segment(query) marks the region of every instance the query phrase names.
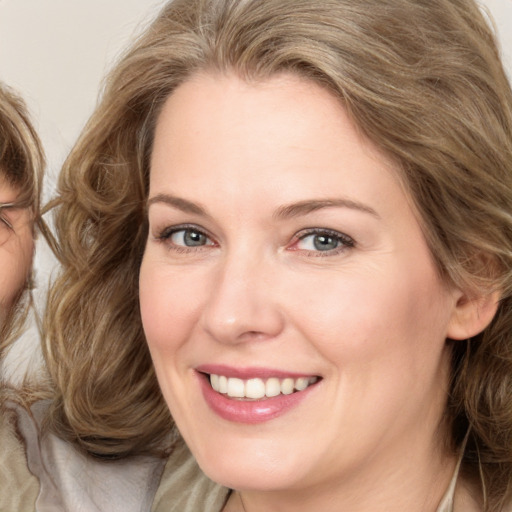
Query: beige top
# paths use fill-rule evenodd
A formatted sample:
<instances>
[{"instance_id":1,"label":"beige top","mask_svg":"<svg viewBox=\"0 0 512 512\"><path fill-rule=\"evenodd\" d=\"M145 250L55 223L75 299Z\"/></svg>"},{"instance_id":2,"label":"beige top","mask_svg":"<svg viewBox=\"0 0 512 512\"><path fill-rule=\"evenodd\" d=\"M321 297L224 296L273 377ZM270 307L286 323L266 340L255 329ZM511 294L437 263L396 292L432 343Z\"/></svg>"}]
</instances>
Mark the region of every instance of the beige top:
<instances>
[{"instance_id":1,"label":"beige top","mask_svg":"<svg viewBox=\"0 0 512 512\"><path fill-rule=\"evenodd\" d=\"M45 402L39 402L32 409L31 413L20 407L8 404L0 413L0 512L149 512L166 460L151 457L137 457L114 461L98 460L79 452L71 445L50 434L42 435L40 426L46 406Z\"/></svg>"},{"instance_id":2,"label":"beige top","mask_svg":"<svg viewBox=\"0 0 512 512\"><path fill-rule=\"evenodd\" d=\"M184 444L167 463L150 512L220 512L229 496L229 490L221 487L209 480L202 472ZM438 507L436 512L454 512L454 497L457 478L460 465L460 460L447 490ZM467 508L461 508L459 512L471 512ZM187 488L187 492L182 491Z\"/></svg>"},{"instance_id":3,"label":"beige top","mask_svg":"<svg viewBox=\"0 0 512 512\"><path fill-rule=\"evenodd\" d=\"M167 461L152 457L138 457L115 461L96 460L77 451L74 447L52 435L41 435L40 423L45 409L45 403L37 403L30 414L20 407L9 404L0 417L0 512L148 512L221 512L229 496L229 490L214 483L203 474L184 443L179 443ZM458 471L458 467L436 512L453 512L453 501ZM467 508L463 506L459 511L467 512Z\"/></svg>"}]
</instances>

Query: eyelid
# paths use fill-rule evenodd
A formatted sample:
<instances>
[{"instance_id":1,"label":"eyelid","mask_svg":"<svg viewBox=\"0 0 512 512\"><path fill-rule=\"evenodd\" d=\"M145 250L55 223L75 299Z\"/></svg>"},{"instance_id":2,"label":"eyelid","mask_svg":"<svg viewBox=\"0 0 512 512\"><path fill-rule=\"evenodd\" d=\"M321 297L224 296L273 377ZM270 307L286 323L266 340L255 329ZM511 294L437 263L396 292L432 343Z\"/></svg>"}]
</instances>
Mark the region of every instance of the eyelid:
<instances>
[{"instance_id":1,"label":"eyelid","mask_svg":"<svg viewBox=\"0 0 512 512\"><path fill-rule=\"evenodd\" d=\"M8 227L7 228L14 231L14 228L12 224L9 220L4 214L4 210L10 207L9 205L3 205L1 206L0 207L0 222L1 222Z\"/></svg>"},{"instance_id":2,"label":"eyelid","mask_svg":"<svg viewBox=\"0 0 512 512\"><path fill-rule=\"evenodd\" d=\"M356 246L355 240L350 236L345 233L335 230L327 228L307 228L300 231L293 238L290 250L300 251L304 253L309 253L315 256L324 256L335 255L345 251ZM304 249L293 248L297 243L312 235L327 235L337 239L341 242L340 246L334 249L323 251L315 251Z\"/></svg>"},{"instance_id":3,"label":"eyelid","mask_svg":"<svg viewBox=\"0 0 512 512\"><path fill-rule=\"evenodd\" d=\"M194 252L196 253L206 249L214 247L218 245L212 235L210 235L208 231L201 227L195 224L186 223L175 225L167 226L160 230L156 230L156 234L153 236L156 242L160 243L166 246L168 250L171 250L178 253L189 253ZM188 231L186 230L194 231L206 237L208 242L204 245L192 246L180 245L172 242L171 237L175 234L181 231Z\"/></svg>"},{"instance_id":4,"label":"eyelid","mask_svg":"<svg viewBox=\"0 0 512 512\"><path fill-rule=\"evenodd\" d=\"M167 226L162 229L158 230L155 238L168 238L173 234L180 231L184 231L188 230L195 231L204 235L209 239L213 240L212 235L208 231L201 227L195 224L186 223L182 224Z\"/></svg>"},{"instance_id":5,"label":"eyelid","mask_svg":"<svg viewBox=\"0 0 512 512\"><path fill-rule=\"evenodd\" d=\"M14 226L7 216L5 215L5 211L12 210L29 208L31 206L31 202L25 199L17 201L9 202L0 202L0 222L7 226L10 230L15 231Z\"/></svg>"},{"instance_id":6,"label":"eyelid","mask_svg":"<svg viewBox=\"0 0 512 512\"><path fill-rule=\"evenodd\" d=\"M11 224L7 218L5 218L0 212L0 222L2 222L8 229L13 230L14 230L14 228L12 224Z\"/></svg>"},{"instance_id":7,"label":"eyelid","mask_svg":"<svg viewBox=\"0 0 512 512\"><path fill-rule=\"evenodd\" d=\"M353 238L347 234L337 230L329 228L319 228L313 227L315 228L306 228L298 232L295 236L296 239L300 239L304 238L309 235L314 234L326 234L348 241L354 242Z\"/></svg>"},{"instance_id":8,"label":"eyelid","mask_svg":"<svg viewBox=\"0 0 512 512\"><path fill-rule=\"evenodd\" d=\"M304 254L309 253L315 256L324 256L335 255L354 247L357 244L353 238L345 233L329 228L315 228L302 229L294 235L287 249L293 251L299 251ZM154 230L154 239L158 242L165 244L174 250L178 250L183 252L192 251L197 251L207 247L218 246L218 243L208 230L196 224L188 223L182 224L168 225L161 229ZM313 235L326 235L334 238L340 242L338 247L325 251L301 249L294 247L299 242L307 237ZM172 242L170 237L179 232L188 230L194 231L206 237L208 241L205 245L191 246L180 245Z\"/></svg>"}]
</instances>

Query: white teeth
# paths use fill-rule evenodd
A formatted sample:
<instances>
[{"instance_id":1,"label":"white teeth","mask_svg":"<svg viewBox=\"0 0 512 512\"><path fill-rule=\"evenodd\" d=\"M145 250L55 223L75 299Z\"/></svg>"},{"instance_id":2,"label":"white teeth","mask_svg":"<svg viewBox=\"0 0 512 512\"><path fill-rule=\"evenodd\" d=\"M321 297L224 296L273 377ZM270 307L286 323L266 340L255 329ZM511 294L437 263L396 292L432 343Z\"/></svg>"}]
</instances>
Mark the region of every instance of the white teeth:
<instances>
[{"instance_id":1,"label":"white teeth","mask_svg":"<svg viewBox=\"0 0 512 512\"><path fill-rule=\"evenodd\" d=\"M265 395L268 397L273 397L279 395L281 392L281 387L279 379L275 378L269 378L266 383L265 386Z\"/></svg>"},{"instance_id":2,"label":"white teeth","mask_svg":"<svg viewBox=\"0 0 512 512\"><path fill-rule=\"evenodd\" d=\"M213 389L218 392L219 390L219 376L217 375L214 374L210 375L210 382Z\"/></svg>"},{"instance_id":3,"label":"white teeth","mask_svg":"<svg viewBox=\"0 0 512 512\"><path fill-rule=\"evenodd\" d=\"M309 384L309 379L304 377L302 378L298 378L295 382L295 388L297 391L301 391L307 388Z\"/></svg>"},{"instance_id":4,"label":"white teeth","mask_svg":"<svg viewBox=\"0 0 512 512\"><path fill-rule=\"evenodd\" d=\"M310 385L318 381L318 377L302 377L295 379L291 378L279 379L274 377L270 378L265 381L259 378L253 378L245 381L238 378L229 378L222 375L210 374L210 383L213 389L218 392L233 398L239 398L260 399L264 397L274 397L280 394L287 395L291 394L295 391L303 391Z\"/></svg>"},{"instance_id":5,"label":"white teeth","mask_svg":"<svg viewBox=\"0 0 512 512\"><path fill-rule=\"evenodd\" d=\"M288 395L294 392L294 380L291 378L285 378L281 384L281 391L284 395Z\"/></svg>"},{"instance_id":6,"label":"white teeth","mask_svg":"<svg viewBox=\"0 0 512 512\"><path fill-rule=\"evenodd\" d=\"M228 382L227 377L221 375L220 377L219 375L219 386L217 391L221 393L222 393L226 394L228 389Z\"/></svg>"},{"instance_id":7,"label":"white teeth","mask_svg":"<svg viewBox=\"0 0 512 512\"><path fill-rule=\"evenodd\" d=\"M262 380L258 378L254 378L247 381L245 385L245 396L248 398L257 399L261 398L265 396L265 384Z\"/></svg>"},{"instance_id":8,"label":"white teeth","mask_svg":"<svg viewBox=\"0 0 512 512\"><path fill-rule=\"evenodd\" d=\"M227 381L227 392L228 396L237 398L241 398L245 397L245 384L243 380L236 378L229 378Z\"/></svg>"}]
</instances>

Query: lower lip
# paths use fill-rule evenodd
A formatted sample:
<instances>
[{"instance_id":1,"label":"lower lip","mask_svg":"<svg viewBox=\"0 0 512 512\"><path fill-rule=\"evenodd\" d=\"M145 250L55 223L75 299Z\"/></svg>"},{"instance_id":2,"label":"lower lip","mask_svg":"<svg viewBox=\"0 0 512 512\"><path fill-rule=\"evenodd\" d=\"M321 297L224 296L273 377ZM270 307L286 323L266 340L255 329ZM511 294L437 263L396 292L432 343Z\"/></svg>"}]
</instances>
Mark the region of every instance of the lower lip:
<instances>
[{"instance_id":1,"label":"lower lip","mask_svg":"<svg viewBox=\"0 0 512 512\"><path fill-rule=\"evenodd\" d=\"M204 374L198 374L199 379L203 395L207 404L217 415L226 420L237 423L252 424L262 423L268 421L284 414L296 406L309 395L310 391L318 384L309 385L305 390L287 395L279 395L275 397L258 400L243 400L230 398L213 390L207 378Z\"/></svg>"}]
</instances>

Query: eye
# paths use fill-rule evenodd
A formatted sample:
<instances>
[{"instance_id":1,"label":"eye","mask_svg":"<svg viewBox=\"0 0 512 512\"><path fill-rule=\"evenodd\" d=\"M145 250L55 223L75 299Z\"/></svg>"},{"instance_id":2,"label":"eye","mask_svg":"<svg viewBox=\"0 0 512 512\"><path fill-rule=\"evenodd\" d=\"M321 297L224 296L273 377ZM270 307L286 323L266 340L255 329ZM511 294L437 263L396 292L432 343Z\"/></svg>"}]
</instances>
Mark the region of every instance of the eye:
<instances>
[{"instance_id":1,"label":"eye","mask_svg":"<svg viewBox=\"0 0 512 512\"><path fill-rule=\"evenodd\" d=\"M190 229L182 229L171 234L169 240L176 245L190 247L195 247L200 246L207 245L208 239L204 234L194 230Z\"/></svg>"},{"instance_id":2,"label":"eye","mask_svg":"<svg viewBox=\"0 0 512 512\"><path fill-rule=\"evenodd\" d=\"M181 226L179 227L169 228L163 231L158 237L159 240L164 241L170 245L171 247L189 249L206 246L211 246L215 244L207 235L200 230L194 227L185 227Z\"/></svg>"},{"instance_id":3,"label":"eye","mask_svg":"<svg viewBox=\"0 0 512 512\"><path fill-rule=\"evenodd\" d=\"M4 211L6 208L4 205L0 210L0 246L4 244L8 240L12 233L14 233L14 229L13 225L6 215Z\"/></svg>"},{"instance_id":4,"label":"eye","mask_svg":"<svg viewBox=\"0 0 512 512\"><path fill-rule=\"evenodd\" d=\"M3 229L14 230L13 226L9 220L5 217L3 213L2 214L0 210L0 224L1 222L0 228Z\"/></svg>"},{"instance_id":5,"label":"eye","mask_svg":"<svg viewBox=\"0 0 512 512\"><path fill-rule=\"evenodd\" d=\"M298 250L319 253L336 254L341 251L354 246L355 244L354 240L347 235L333 230L317 229L319 230L310 230L298 235L298 239L291 248L293 250Z\"/></svg>"}]
</instances>

